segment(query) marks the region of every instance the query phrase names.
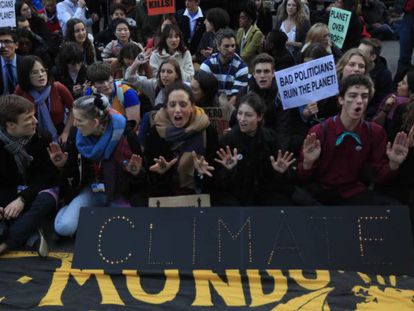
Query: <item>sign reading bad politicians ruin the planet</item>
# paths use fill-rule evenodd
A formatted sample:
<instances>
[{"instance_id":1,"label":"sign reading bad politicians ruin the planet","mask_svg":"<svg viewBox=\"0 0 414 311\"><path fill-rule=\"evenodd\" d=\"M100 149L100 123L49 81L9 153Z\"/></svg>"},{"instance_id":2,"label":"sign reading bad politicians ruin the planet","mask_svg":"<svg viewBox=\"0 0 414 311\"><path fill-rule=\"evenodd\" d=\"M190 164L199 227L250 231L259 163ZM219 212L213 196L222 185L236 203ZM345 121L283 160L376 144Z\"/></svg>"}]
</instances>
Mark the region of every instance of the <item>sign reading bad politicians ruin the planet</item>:
<instances>
[{"instance_id":1,"label":"sign reading bad politicians ruin the planet","mask_svg":"<svg viewBox=\"0 0 414 311\"><path fill-rule=\"evenodd\" d=\"M152 16L153 15L157 15L175 13L175 5L174 0L146 0L147 2L148 15Z\"/></svg>"},{"instance_id":2,"label":"sign reading bad politicians ruin the planet","mask_svg":"<svg viewBox=\"0 0 414 311\"><path fill-rule=\"evenodd\" d=\"M340 48L342 48L347 34L352 12L336 8L332 8L330 11L330 15L329 19L328 28L330 33L330 37L333 43L334 43Z\"/></svg>"},{"instance_id":3,"label":"sign reading bad politicians ruin the planet","mask_svg":"<svg viewBox=\"0 0 414 311\"><path fill-rule=\"evenodd\" d=\"M109 273L121 273L124 269L143 270L179 269L183 270L206 269L220 270L229 269L334 269L372 273L399 274L414 274L414 253L411 237L408 209L404 206L349 206L345 207L324 206L320 207L309 207L193 208L133 208L129 209L97 208L82 209L76 240L73 267L80 269L102 269Z\"/></svg>"},{"instance_id":4,"label":"sign reading bad politicians ruin the planet","mask_svg":"<svg viewBox=\"0 0 414 311\"><path fill-rule=\"evenodd\" d=\"M0 0L0 27L16 27L15 8L15 1L13 0Z\"/></svg>"},{"instance_id":5,"label":"sign reading bad politicians ruin the planet","mask_svg":"<svg viewBox=\"0 0 414 311\"><path fill-rule=\"evenodd\" d=\"M334 59L332 55L328 56L311 61L276 72L275 76L280 96L284 109L299 107L338 94L338 84Z\"/></svg>"}]
</instances>

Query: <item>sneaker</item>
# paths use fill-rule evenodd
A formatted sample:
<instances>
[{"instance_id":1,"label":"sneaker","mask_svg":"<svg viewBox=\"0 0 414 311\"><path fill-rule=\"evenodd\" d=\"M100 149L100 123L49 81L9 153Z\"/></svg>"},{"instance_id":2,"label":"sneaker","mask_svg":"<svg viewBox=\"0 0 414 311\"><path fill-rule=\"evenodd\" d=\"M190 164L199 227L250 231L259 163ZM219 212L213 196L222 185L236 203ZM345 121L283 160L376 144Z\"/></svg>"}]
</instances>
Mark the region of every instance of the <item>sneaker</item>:
<instances>
[{"instance_id":1,"label":"sneaker","mask_svg":"<svg viewBox=\"0 0 414 311\"><path fill-rule=\"evenodd\" d=\"M38 231L39 236L39 240L35 242L35 248L37 251L37 252L40 257L47 257L49 253L48 245L46 239L45 239L43 231L39 228Z\"/></svg>"}]
</instances>

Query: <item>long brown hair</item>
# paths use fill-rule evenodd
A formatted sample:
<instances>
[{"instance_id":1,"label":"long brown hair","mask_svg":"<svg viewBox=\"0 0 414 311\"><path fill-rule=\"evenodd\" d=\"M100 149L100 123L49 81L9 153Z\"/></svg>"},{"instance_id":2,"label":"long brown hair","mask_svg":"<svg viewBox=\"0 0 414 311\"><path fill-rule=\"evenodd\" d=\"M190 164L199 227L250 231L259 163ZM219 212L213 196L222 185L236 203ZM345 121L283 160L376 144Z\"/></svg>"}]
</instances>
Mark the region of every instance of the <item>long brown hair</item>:
<instances>
[{"instance_id":1,"label":"long brown hair","mask_svg":"<svg viewBox=\"0 0 414 311\"><path fill-rule=\"evenodd\" d=\"M297 10L295 15L294 18L297 32L299 33L302 31L301 27L308 18L304 10L301 0L293 0L297 6ZM287 2L290 0L284 0L282 4L278 7L277 16L277 20L281 22L282 22L287 19L288 16L287 11Z\"/></svg>"}]
</instances>

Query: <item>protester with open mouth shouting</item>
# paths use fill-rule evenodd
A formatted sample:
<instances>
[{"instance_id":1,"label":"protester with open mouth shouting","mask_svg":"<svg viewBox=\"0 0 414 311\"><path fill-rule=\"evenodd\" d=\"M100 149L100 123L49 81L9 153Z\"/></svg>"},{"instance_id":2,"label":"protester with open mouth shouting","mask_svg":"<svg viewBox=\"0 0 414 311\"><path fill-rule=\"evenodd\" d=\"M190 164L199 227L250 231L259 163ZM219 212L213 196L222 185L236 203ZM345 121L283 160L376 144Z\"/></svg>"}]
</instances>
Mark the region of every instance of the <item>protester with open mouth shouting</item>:
<instances>
[{"instance_id":1,"label":"protester with open mouth shouting","mask_svg":"<svg viewBox=\"0 0 414 311\"><path fill-rule=\"evenodd\" d=\"M370 167L374 173L375 179L367 182L385 183L397 175L397 170L408 155L409 141L406 133L400 131L396 136L393 143L387 141L387 136L385 130L375 123L362 120L369 101L373 94L373 82L369 77L358 74L348 76L341 81L338 100L341 107L340 113L311 128L304 141L298 167L298 177L303 181L308 182L307 189L318 203L330 205L373 205L396 204L396 200L383 196L369 189L364 181L363 171L366 166Z\"/></svg>"}]
</instances>

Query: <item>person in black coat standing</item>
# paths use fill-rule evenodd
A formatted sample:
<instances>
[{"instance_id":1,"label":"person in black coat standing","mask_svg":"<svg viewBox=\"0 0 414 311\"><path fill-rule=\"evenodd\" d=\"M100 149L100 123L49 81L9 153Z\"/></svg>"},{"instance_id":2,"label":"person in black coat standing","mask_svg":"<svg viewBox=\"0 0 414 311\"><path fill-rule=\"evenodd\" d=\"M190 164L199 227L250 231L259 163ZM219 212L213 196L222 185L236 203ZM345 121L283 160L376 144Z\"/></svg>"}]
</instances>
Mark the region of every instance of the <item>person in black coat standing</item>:
<instances>
[{"instance_id":1,"label":"person in black coat standing","mask_svg":"<svg viewBox=\"0 0 414 311\"><path fill-rule=\"evenodd\" d=\"M197 52L197 48L202 36L206 30L204 23L204 16L202 10L199 6L201 0L190 0L186 1L185 0L186 8L176 12L175 17L180 28L183 33L184 42L193 56Z\"/></svg>"}]
</instances>

